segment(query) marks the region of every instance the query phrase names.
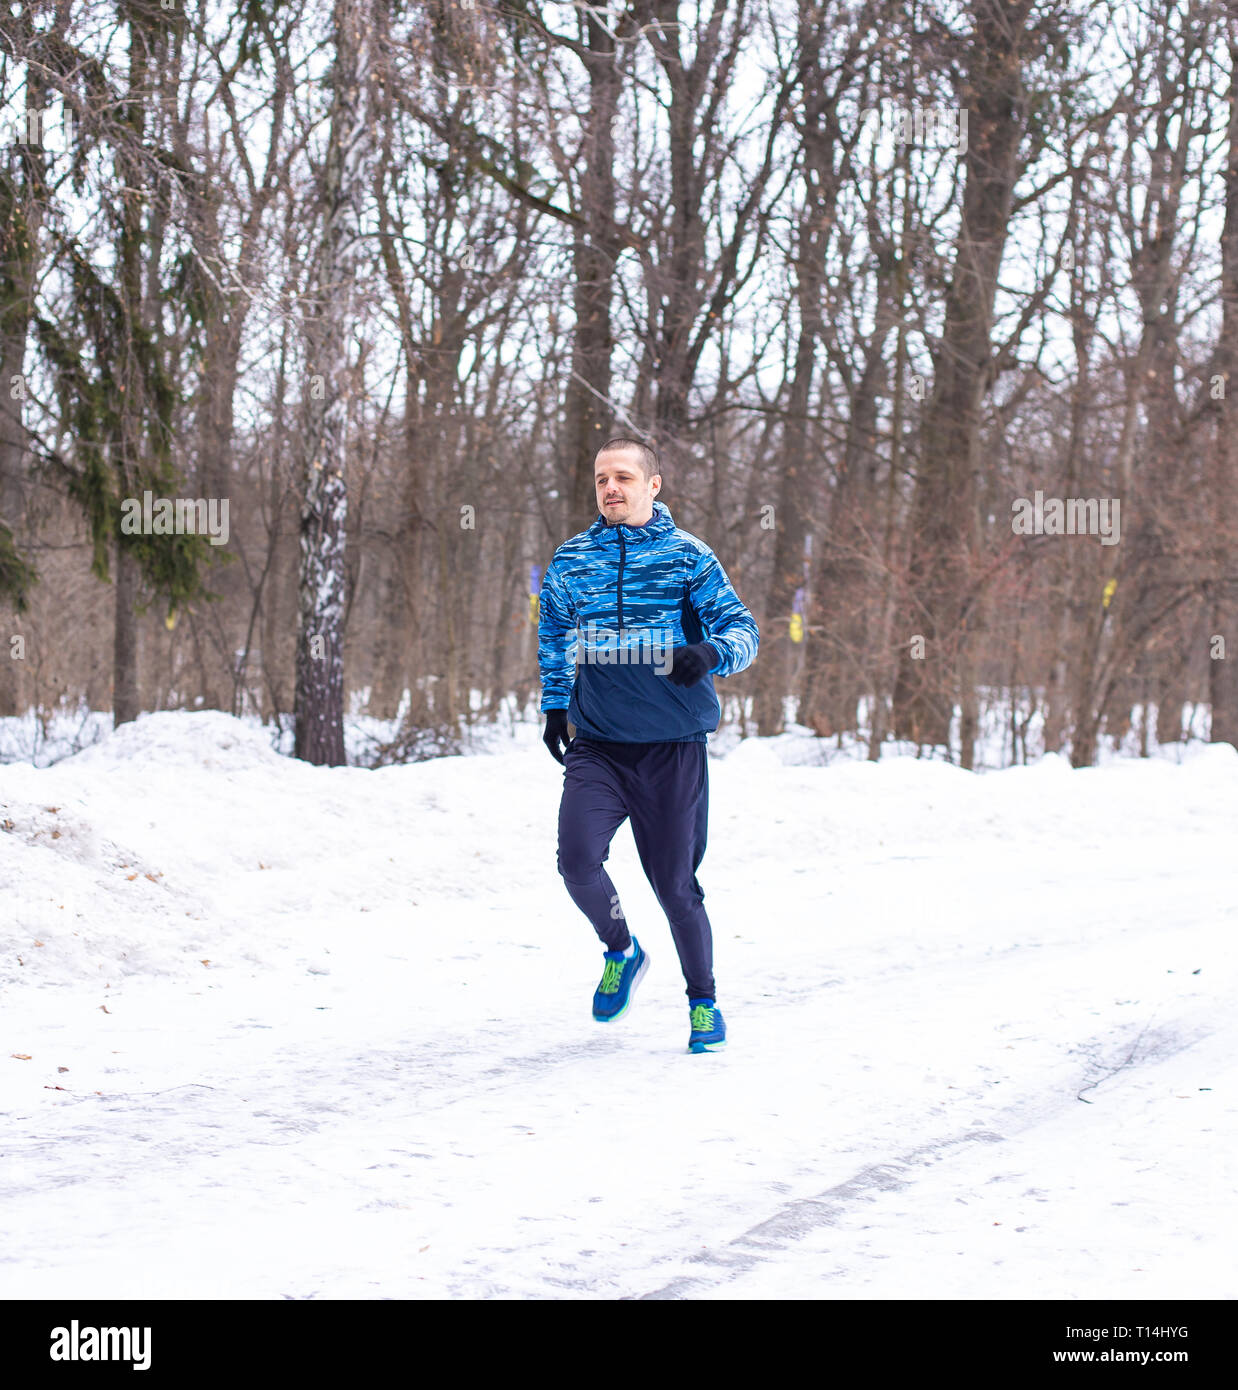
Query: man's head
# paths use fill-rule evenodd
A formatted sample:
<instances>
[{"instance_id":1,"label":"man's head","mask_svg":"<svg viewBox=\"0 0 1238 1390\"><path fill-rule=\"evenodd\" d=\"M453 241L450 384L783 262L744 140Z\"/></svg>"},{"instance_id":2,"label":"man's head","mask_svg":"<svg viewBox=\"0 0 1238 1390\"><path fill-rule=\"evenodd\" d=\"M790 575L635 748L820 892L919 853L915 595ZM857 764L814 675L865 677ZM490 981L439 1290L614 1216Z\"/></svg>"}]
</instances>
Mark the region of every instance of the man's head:
<instances>
[{"instance_id":1,"label":"man's head","mask_svg":"<svg viewBox=\"0 0 1238 1390\"><path fill-rule=\"evenodd\" d=\"M595 462L595 485L598 510L610 525L622 524L632 526L642 525L652 517L654 499L661 485L658 459L655 451L639 441L621 437L608 440L598 452Z\"/></svg>"}]
</instances>

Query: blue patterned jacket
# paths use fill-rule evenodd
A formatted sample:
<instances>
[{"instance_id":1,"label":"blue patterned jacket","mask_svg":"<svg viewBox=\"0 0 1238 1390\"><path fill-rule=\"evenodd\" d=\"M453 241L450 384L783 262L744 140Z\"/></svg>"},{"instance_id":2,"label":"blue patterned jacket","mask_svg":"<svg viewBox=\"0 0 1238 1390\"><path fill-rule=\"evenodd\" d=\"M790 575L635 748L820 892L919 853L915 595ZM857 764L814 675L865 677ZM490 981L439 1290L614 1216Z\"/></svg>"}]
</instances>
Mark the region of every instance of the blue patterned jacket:
<instances>
[{"instance_id":1,"label":"blue patterned jacket","mask_svg":"<svg viewBox=\"0 0 1238 1390\"><path fill-rule=\"evenodd\" d=\"M721 712L711 676L727 676L747 668L757 656L759 629L710 548L698 538L676 527L667 506L655 499L653 514L645 526L609 525L600 513L593 525L558 546L540 588L538 657L543 690L540 710L567 709L569 720L584 737L617 742L706 741L708 732L716 730ZM672 648L707 641L720 654L718 663L692 687L677 687L666 678Z\"/></svg>"}]
</instances>

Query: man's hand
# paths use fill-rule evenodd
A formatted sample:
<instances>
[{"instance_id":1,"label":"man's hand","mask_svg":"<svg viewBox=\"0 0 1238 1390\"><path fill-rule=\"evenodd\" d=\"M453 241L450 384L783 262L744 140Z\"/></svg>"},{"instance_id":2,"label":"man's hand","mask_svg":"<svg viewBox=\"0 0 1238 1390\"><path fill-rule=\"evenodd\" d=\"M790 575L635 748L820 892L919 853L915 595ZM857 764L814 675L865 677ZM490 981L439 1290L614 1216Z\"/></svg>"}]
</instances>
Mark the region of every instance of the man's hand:
<instances>
[{"instance_id":1,"label":"man's hand","mask_svg":"<svg viewBox=\"0 0 1238 1390\"><path fill-rule=\"evenodd\" d=\"M672 668L668 674L668 679L674 684L685 687L693 685L708 673L719 661L719 654L710 643L701 643L677 648L672 651Z\"/></svg>"},{"instance_id":2,"label":"man's hand","mask_svg":"<svg viewBox=\"0 0 1238 1390\"><path fill-rule=\"evenodd\" d=\"M553 709L546 711L547 719L543 741L557 761L564 765L564 759L558 748L561 742L565 749L569 742L567 713L566 709Z\"/></svg>"}]
</instances>

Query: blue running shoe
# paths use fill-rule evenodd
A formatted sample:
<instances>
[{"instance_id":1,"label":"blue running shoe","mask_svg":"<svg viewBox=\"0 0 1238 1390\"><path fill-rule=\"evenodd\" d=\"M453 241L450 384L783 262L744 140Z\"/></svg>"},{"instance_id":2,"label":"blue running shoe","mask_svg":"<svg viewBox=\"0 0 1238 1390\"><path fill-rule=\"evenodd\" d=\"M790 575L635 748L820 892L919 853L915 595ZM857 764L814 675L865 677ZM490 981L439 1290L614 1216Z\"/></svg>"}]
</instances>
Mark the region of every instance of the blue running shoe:
<instances>
[{"instance_id":1,"label":"blue running shoe","mask_svg":"<svg viewBox=\"0 0 1238 1390\"><path fill-rule=\"evenodd\" d=\"M649 959L636 938L631 938L636 951L629 959L621 952L603 952L606 963L603 976L593 1000L593 1016L595 1020L605 1022L615 1021L628 1010L633 992L648 968Z\"/></svg>"},{"instance_id":2,"label":"blue running shoe","mask_svg":"<svg viewBox=\"0 0 1238 1390\"><path fill-rule=\"evenodd\" d=\"M690 999L691 1013L690 1017L691 1027L688 1050L691 1054L723 1049L726 1045L726 1029L722 1014L712 998Z\"/></svg>"}]
</instances>

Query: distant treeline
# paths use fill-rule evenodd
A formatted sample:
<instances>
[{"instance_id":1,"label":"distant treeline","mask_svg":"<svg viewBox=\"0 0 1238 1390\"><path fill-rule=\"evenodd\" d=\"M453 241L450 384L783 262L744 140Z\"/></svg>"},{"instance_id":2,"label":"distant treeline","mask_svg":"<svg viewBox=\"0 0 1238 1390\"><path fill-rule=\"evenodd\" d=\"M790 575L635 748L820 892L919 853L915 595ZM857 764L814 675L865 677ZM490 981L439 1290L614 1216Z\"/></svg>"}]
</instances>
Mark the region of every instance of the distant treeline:
<instances>
[{"instance_id":1,"label":"distant treeline","mask_svg":"<svg viewBox=\"0 0 1238 1390\"><path fill-rule=\"evenodd\" d=\"M0 715L84 700L124 722L146 708L215 707L294 723L299 757L340 763L347 701L402 723L391 758L452 747L463 723L536 701L536 580L559 542L594 520L593 454L608 436L630 433L657 448L673 519L713 547L763 632L758 662L725 686L748 735L776 735L791 717L820 735L908 740L969 765L993 691L1081 766L1150 705L1167 741L1197 702L1210 705L1212 739L1238 741L1238 6L1223 1L894 0L617 0L603 5L507 0L242 0L163 7L158 0L46 0L0 13L0 402L0 600L8 617L0 669Z\"/></svg>"}]
</instances>

